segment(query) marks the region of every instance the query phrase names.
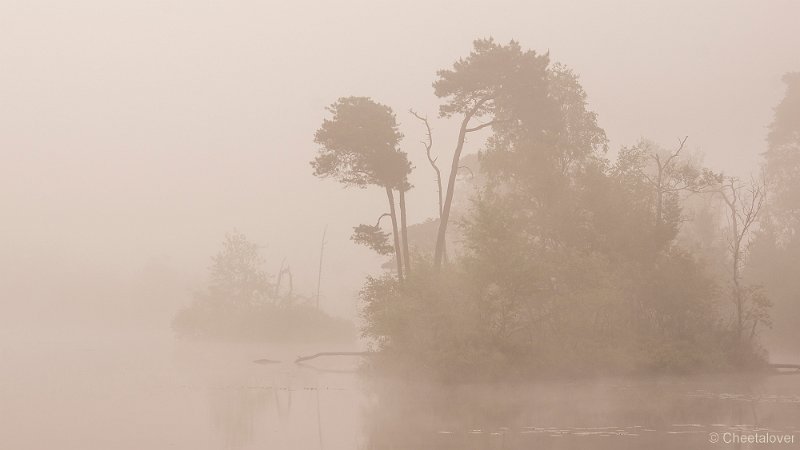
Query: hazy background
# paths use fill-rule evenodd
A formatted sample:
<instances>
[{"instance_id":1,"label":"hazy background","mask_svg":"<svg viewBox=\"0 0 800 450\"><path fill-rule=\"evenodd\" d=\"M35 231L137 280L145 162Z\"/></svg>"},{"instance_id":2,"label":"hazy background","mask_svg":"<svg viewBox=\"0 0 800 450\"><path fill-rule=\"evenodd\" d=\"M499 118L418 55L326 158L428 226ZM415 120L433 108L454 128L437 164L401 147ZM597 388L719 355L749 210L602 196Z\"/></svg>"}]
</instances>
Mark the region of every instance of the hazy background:
<instances>
[{"instance_id":1,"label":"hazy background","mask_svg":"<svg viewBox=\"0 0 800 450\"><path fill-rule=\"evenodd\" d=\"M377 270L380 260L348 240L353 225L372 222L384 208L384 193L377 188L354 195L312 176L308 162L317 150L311 139L329 104L344 95L367 95L394 108L406 136L404 147L420 170L407 200L412 223L435 214L435 189L420 145L420 124L406 113L408 107L435 117L437 104L430 85L438 71L469 52L474 38L493 36L502 43L515 38L525 47L550 54L576 70L614 150L645 136L669 146L687 134L690 149L704 152L706 165L733 173L748 173L757 165L773 110L785 91L780 76L800 67L800 42L796 39L800 1L711 1L497 2L357 1L339 2L173 1L76 1L0 0L0 321L4 327L59 323L81 326L96 320L136 319L130 322L165 329L176 307L190 298L190 289L202 287L205 272L226 231L236 228L263 245L270 265L276 270L285 256L292 267L298 291L314 291L321 233L328 224L322 308L349 318L357 312L355 294L365 273ZM449 156L455 141L451 124L435 121L435 150ZM472 141L468 151L477 151L481 143Z\"/></svg>"}]
</instances>

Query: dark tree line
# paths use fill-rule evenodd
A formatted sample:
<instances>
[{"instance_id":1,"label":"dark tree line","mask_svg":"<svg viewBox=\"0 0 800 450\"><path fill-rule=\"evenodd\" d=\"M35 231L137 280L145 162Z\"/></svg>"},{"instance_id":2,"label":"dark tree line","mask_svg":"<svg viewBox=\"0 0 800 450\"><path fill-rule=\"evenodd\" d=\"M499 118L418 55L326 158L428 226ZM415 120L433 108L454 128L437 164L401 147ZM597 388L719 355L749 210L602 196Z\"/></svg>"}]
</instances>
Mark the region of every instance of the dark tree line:
<instances>
[{"instance_id":1,"label":"dark tree line","mask_svg":"<svg viewBox=\"0 0 800 450\"><path fill-rule=\"evenodd\" d=\"M753 242L750 266L753 270L743 278L750 282L764 285L763 295L768 295L775 303L773 315L776 329L774 343L777 347L792 348L800 338L800 279L797 275L800 267L800 72L786 74L783 79L786 85L785 96L775 109L774 116L767 138L767 149L765 153L764 174L769 195L765 202L760 226Z\"/></svg>"},{"instance_id":2,"label":"dark tree line","mask_svg":"<svg viewBox=\"0 0 800 450\"><path fill-rule=\"evenodd\" d=\"M443 376L522 377L533 373L575 371L699 370L759 365L766 357L758 342L759 329L769 325L769 302L762 287L745 276L752 237L762 229L785 234L793 223L774 211L771 226L761 226L768 185L756 178L747 182L704 168L687 154L687 137L681 137L671 149L646 140L621 149L615 161L607 159L607 137L587 103L587 95L573 70L514 42L504 45L489 39L475 41L471 54L438 73L433 85L441 118L460 121L449 171L445 177L431 153L434 138L427 118L412 112L426 127L425 152L438 181L439 208L432 222L408 226L403 195L410 187L411 166L400 144L402 136L391 108L364 97L342 98L328 109L332 115L315 134L321 150L312 164L315 175L362 187L375 184L386 190L393 230L384 232L378 223L355 227L354 240L396 260L396 273L368 279L362 291L364 334L375 341L387 363L424 369ZM722 254L703 253L689 245L689 212L696 204L720 205L702 212L710 219L710 238L728 245ZM779 118L789 106L780 106L770 135L770 159L796 157L799 132L785 129L799 122ZM464 153L468 136L483 130L488 133L469 182L457 183L459 171L468 166ZM417 246L412 272L409 233L416 228L435 235L433 247ZM455 200L466 183L474 193L453 222ZM777 204L788 203L800 184L790 179L789 188ZM458 233L460 246L447 250L447 234ZM400 196L399 230L393 193ZM776 169L784 179L794 175Z\"/></svg>"}]
</instances>

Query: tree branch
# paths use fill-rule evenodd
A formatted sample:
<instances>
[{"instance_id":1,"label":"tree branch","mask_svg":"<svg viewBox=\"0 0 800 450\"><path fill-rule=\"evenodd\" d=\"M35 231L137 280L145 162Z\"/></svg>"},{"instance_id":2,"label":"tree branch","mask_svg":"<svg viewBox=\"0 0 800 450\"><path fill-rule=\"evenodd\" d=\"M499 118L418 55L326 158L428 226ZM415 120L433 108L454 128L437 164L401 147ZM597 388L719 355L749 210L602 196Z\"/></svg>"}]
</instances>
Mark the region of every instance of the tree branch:
<instances>
[{"instance_id":1,"label":"tree branch","mask_svg":"<svg viewBox=\"0 0 800 450\"><path fill-rule=\"evenodd\" d=\"M438 214L441 221L442 214L443 196L441 172L436 163L439 157L432 157L431 152L433 140L432 139L432 131L427 118L417 114L412 108L408 111L418 119L423 122L426 128L427 139L427 143L423 141L422 143L426 150L426 155L429 163L433 169L436 175L437 188L438 194Z\"/></svg>"},{"instance_id":2,"label":"tree branch","mask_svg":"<svg viewBox=\"0 0 800 450\"><path fill-rule=\"evenodd\" d=\"M466 170L470 173L470 177L473 178L475 177L473 172L472 169L467 166L459 166L458 168L459 172L461 169L465 169Z\"/></svg>"},{"instance_id":3,"label":"tree branch","mask_svg":"<svg viewBox=\"0 0 800 450\"><path fill-rule=\"evenodd\" d=\"M688 138L688 136L687 136L682 139L683 140L679 139L679 146L677 150L664 162L664 167L668 166L671 161L679 156L680 153L683 149Z\"/></svg>"},{"instance_id":4,"label":"tree branch","mask_svg":"<svg viewBox=\"0 0 800 450\"><path fill-rule=\"evenodd\" d=\"M489 126L491 126L497 123L498 123L497 119L471 128L467 128L466 131L468 133L478 131Z\"/></svg>"},{"instance_id":5,"label":"tree branch","mask_svg":"<svg viewBox=\"0 0 800 450\"><path fill-rule=\"evenodd\" d=\"M377 220L375 227L378 228L380 227L380 223L383 218L392 215L389 213L383 213Z\"/></svg>"}]
</instances>

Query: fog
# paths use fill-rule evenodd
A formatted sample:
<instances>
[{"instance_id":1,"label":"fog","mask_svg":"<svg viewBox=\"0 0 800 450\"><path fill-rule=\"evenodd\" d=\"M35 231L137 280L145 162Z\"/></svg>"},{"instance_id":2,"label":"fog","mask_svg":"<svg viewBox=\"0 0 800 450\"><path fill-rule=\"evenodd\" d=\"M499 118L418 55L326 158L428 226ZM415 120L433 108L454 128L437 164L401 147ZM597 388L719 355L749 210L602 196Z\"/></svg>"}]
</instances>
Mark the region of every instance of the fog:
<instances>
[{"instance_id":1,"label":"fog","mask_svg":"<svg viewBox=\"0 0 800 450\"><path fill-rule=\"evenodd\" d=\"M387 208L383 188L347 189L333 180L314 176L310 163L321 150L314 133L333 115L325 108L345 96L369 97L392 109L403 137L400 147L413 167L407 199L409 225L439 218L435 178L424 152L425 128L408 110L428 117L446 185L461 117L441 118L433 87L438 72L471 53L475 39L493 38L500 46L512 41L573 69L608 143L605 156L613 164L621 150L647 138L669 153L687 136L685 154L716 173L745 179L761 171L776 108L787 95L784 74L800 70L799 3L791 0L747 1L460 2L382 1L307 2L197 1L0 0L0 405L0 448L391 448L524 448L530 441L469 440L473 428L485 433L578 427L652 428L663 438L623 445L671 448L705 444L715 422L736 431L772 428L798 436L796 403L800 390L794 377L764 379L729 373L718 384L705 378L620 381L614 371L586 371L610 377L578 384L579 398L571 397L560 372L542 362L549 381L529 378L514 392L491 371L478 373L495 380L467 392L447 374L449 391L439 391L433 381L398 387L393 376L409 378L407 367L379 382L354 371L372 357L323 357L322 367L345 369L344 375L295 366L292 358L317 352L379 350L383 329L362 294L367 277L394 273L392 260L352 241L353 226L373 223ZM175 316L213 288L214 258L234 232L257 245L275 296L319 306L309 336L294 343L181 338ZM769 362L800 363L794 332L800 310L791 286L772 281L769 251L753 253L753 267L741 277L772 295L774 328L760 337ZM704 246L702 225L689 225L676 238L710 266L708 277L725 278L724 246ZM490 148L490 128L467 137L461 160ZM562 447L548 440L534 442L548 448L605 448L598 440L581 441L573 428ZM685 421L702 425L699 441L666 439ZM454 260L472 247L451 223L447 236ZM615 394L618 386L658 398L659 410ZM517 398L561 407L553 416L539 416ZM686 223L702 216L703 201L685 196ZM466 206L472 189L484 189L478 182L456 191L456 203ZM546 267L540 276L554 292L563 278ZM597 413L572 422L557 420L585 407ZM466 399L468 414L447 412L454 398ZM748 396L753 411L745 411L724 395ZM564 273L590 271L594 263L581 260ZM724 203L719 211L709 213L725 229ZM281 361L271 366L251 364L258 357ZM471 220L464 206L451 221ZM611 286L625 284L620 279L596 275ZM795 257L781 268L791 275L797 266ZM398 422L414 432L404 441ZM413 260L421 268L433 250ZM687 418L699 404L706 413ZM418 422L401 419L422 411ZM720 317L731 317L726 299ZM581 303L583 290L568 301ZM604 413L618 421L595 420Z\"/></svg>"},{"instance_id":2,"label":"fog","mask_svg":"<svg viewBox=\"0 0 800 450\"><path fill-rule=\"evenodd\" d=\"M4 296L4 308L20 308L16 296L29 296L24 303L57 302L61 289L80 291L102 279L113 286L130 281L153 259L161 259L185 277L201 276L223 233L236 227L266 247L273 264L288 256L299 277L313 282L319 239L325 224L329 224L327 309L350 317L356 312L352 297L365 273L373 269L375 260L347 240L352 221L370 221L382 199L379 192L346 192L309 176L308 162L316 149L311 138L328 105L341 95L368 95L393 106L400 118L412 162L424 169L424 153L414 148L423 132L405 111L411 107L434 118L437 107L430 86L436 71L466 52L474 38L492 36L502 42L513 38L540 52L548 51L577 71L614 149L645 136L666 143L689 134L691 147L706 154L706 162L729 172L746 172L764 150L765 130L783 90L780 75L797 67L796 2L613 2L572 4L470 3L455 9L445 3L347 2L331 6L302 2L78 2L4 1L0 6L3 71L0 75L0 150L2 154L2 273L15 294ZM415 222L435 215L432 178L419 176L409 197L417 205L408 212ZM453 138L442 137L436 150L450 155Z\"/></svg>"}]
</instances>

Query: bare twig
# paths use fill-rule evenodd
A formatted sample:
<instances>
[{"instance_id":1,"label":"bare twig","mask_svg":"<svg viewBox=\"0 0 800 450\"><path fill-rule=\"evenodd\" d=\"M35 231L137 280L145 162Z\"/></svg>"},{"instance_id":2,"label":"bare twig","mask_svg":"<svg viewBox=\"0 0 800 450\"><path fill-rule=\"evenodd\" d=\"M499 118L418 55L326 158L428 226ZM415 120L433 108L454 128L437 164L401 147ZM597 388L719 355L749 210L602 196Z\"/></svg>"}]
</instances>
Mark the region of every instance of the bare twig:
<instances>
[{"instance_id":1,"label":"bare twig","mask_svg":"<svg viewBox=\"0 0 800 450\"><path fill-rule=\"evenodd\" d=\"M433 143L432 132L428 119L418 114L413 109L409 111L413 116L422 121L426 128L427 142L422 141L422 143L425 148L428 161L436 175L438 198L438 213L441 220L443 198L442 198L443 194L441 172L436 163L439 157L433 157L431 153Z\"/></svg>"}]
</instances>

